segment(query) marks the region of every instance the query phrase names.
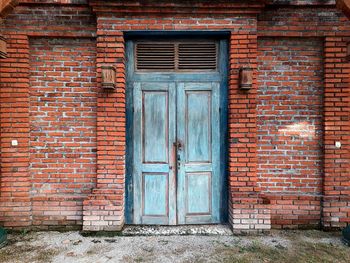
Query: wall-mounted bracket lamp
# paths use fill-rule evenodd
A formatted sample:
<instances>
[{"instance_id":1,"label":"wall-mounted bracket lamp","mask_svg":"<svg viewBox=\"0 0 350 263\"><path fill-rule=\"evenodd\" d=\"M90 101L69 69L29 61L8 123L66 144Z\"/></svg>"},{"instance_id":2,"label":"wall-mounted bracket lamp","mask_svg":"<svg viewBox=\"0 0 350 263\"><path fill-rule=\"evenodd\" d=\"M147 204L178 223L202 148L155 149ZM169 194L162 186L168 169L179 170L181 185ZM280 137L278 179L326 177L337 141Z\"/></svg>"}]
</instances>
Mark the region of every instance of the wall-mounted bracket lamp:
<instances>
[{"instance_id":1,"label":"wall-mounted bracket lamp","mask_svg":"<svg viewBox=\"0 0 350 263\"><path fill-rule=\"evenodd\" d=\"M6 40L3 36L0 35L0 58L5 58L7 57L7 53Z\"/></svg>"},{"instance_id":2,"label":"wall-mounted bracket lamp","mask_svg":"<svg viewBox=\"0 0 350 263\"><path fill-rule=\"evenodd\" d=\"M347 47L346 60L349 61L350 61L350 42L347 43Z\"/></svg>"},{"instance_id":3,"label":"wall-mounted bracket lamp","mask_svg":"<svg viewBox=\"0 0 350 263\"><path fill-rule=\"evenodd\" d=\"M248 90L252 88L253 82L253 69L248 67L242 67L244 68L240 68L239 73L239 79L240 89L244 90Z\"/></svg>"},{"instance_id":4,"label":"wall-mounted bracket lamp","mask_svg":"<svg viewBox=\"0 0 350 263\"><path fill-rule=\"evenodd\" d=\"M112 66L103 66L101 67L102 79L102 88L107 89L115 89L116 73L115 68Z\"/></svg>"}]
</instances>

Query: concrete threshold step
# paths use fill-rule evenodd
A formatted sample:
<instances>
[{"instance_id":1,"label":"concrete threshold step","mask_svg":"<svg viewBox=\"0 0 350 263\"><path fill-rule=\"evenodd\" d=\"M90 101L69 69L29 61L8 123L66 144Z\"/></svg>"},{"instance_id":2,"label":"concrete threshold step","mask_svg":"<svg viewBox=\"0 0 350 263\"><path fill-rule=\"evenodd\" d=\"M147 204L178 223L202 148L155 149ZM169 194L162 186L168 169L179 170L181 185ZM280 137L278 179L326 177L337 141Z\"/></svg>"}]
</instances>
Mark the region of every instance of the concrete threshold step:
<instances>
[{"instance_id":1,"label":"concrete threshold step","mask_svg":"<svg viewBox=\"0 0 350 263\"><path fill-rule=\"evenodd\" d=\"M219 224L217 225L191 225L171 226L167 226L133 225L128 225L124 227L121 234L125 236L160 236L181 235L204 235L208 236L211 235L228 236L232 236L233 233L229 225L223 224Z\"/></svg>"}]
</instances>

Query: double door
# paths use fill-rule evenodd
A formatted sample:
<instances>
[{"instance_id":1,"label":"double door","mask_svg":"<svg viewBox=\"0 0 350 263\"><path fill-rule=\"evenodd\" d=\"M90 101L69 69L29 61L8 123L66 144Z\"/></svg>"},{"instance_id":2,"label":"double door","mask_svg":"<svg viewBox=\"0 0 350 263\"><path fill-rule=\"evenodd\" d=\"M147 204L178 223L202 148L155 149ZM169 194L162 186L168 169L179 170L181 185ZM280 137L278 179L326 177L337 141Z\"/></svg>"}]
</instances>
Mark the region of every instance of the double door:
<instances>
[{"instance_id":1,"label":"double door","mask_svg":"<svg viewBox=\"0 0 350 263\"><path fill-rule=\"evenodd\" d=\"M220 159L221 154L220 129L220 83L209 81L186 81L182 82L172 81L135 81L132 85L133 107L132 130L132 154L133 220L133 224L157 224L166 225L219 223L222 202L222 175Z\"/></svg>"}]
</instances>

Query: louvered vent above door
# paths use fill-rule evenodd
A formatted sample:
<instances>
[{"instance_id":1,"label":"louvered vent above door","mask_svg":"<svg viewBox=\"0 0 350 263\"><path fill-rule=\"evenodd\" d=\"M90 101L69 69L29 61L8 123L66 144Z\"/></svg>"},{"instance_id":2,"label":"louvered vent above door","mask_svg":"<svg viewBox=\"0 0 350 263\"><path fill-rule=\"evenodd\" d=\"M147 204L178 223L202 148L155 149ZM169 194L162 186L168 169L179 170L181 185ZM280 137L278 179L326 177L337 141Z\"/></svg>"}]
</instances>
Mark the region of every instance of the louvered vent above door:
<instances>
[{"instance_id":1,"label":"louvered vent above door","mask_svg":"<svg viewBox=\"0 0 350 263\"><path fill-rule=\"evenodd\" d=\"M157 43L146 42L142 43L136 43L136 54L137 70L159 70L161 69L166 71L175 69L175 43Z\"/></svg>"},{"instance_id":2,"label":"louvered vent above door","mask_svg":"<svg viewBox=\"0 0 350 263\"><path fill-rule=\"evenodd\" d=\"M178 48L178 69L199 70L215 70L217 67L217 47L216 43L204 43L201 42L197 43L179 43Z\"/></svg>"},{"instance_id":3,"label":"louvered vent above door","mask_svg":"<svg viewBox=\"0 0 350 263\"><path fill-rule=\"evenodd\" d=\"M161 42L137 42L135 46L135 62L137 71L152 71L165 72L182 71L180 72L189 71L217 71L218 47L218 43L213 41L209 42L200 41L196 42L183 41L165 42L159 41Z\"/></svg>"}]
</instances>

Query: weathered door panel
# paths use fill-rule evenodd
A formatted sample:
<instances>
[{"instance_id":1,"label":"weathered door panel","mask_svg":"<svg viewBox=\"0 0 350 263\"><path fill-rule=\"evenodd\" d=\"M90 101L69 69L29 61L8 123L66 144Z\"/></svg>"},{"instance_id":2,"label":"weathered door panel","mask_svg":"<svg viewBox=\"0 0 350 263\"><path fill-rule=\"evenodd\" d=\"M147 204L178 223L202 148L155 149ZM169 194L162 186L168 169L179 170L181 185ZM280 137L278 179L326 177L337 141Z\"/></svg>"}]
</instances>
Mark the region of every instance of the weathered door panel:
<instances>
[{"instance_id":1,"label":"weathered door panel","mask_svg":"<svg viewBox=\"0 0 350 263\"><path fill-rule=\"evenodd\" d=\"M211 82L187 82L178 84L177 95L177 139L178 143L177 154L177 212L178 224L216 223L220 222L220 138L219 83Z\"/></svg>"},{"instance_id":2,"label":"weathered door panel","mask_svg":"<svg viewBox=\"0 0 350 263\"><path fill-rule=\"evenodd\" d=\"M134 149L134 213L134 222L137 224L176 224L176 184L174 170L174 160L173 143L176 139L175 134L175 104L176 102L175 83L134 82L134 134L133 141Z\"/></svg>"}]
</instances>

